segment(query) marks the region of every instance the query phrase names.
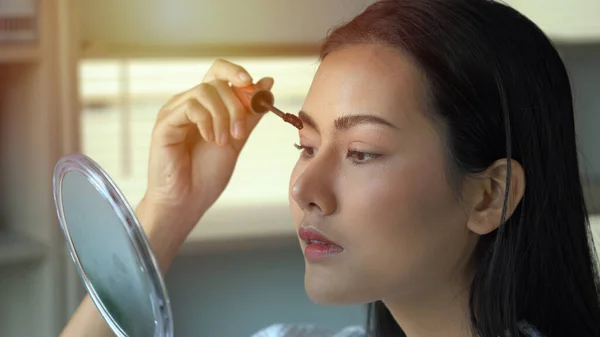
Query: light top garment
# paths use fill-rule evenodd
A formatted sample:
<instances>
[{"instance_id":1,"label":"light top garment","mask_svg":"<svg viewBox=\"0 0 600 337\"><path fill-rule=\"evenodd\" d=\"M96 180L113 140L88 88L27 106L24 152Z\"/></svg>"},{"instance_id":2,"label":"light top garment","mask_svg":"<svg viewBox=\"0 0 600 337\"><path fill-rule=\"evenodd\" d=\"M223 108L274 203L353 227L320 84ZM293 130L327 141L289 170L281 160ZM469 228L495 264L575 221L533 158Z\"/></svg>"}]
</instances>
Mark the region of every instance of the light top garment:
<instances>
[{"instance_id":1,"label":"light top garment","mask_svg":"<svg viewBox=\"0 0 600 337\"><path fill-rule=\"evenodd\" d=\"M348 327L337 332L313 325L289 324L275 324L264 329L256 333L251 337L367 337L365 330L361 327ZM522 321L518 326L519 330L527 337L543 337L534 327Z\"/></svg>"},{"instance_id":2,"label":"light top garment","mask_svg":"<svg viewBox=\"0 0 600 337\"><path fill-rule=\"evenodd\" d=\"M289 324L276 324L270 326L265 329L260 331L251 337L366 337L366 333L362 327L348 327L340 331L332 331L315 325Z\"/></svg>"}]
</instances>

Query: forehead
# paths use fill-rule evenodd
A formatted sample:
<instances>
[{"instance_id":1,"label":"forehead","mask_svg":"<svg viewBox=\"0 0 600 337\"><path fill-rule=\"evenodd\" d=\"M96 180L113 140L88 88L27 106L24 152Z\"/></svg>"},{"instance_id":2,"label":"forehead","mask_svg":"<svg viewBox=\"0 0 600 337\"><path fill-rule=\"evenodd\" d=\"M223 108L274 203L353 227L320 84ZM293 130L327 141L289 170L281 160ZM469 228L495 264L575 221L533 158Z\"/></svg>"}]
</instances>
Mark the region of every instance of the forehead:
<instances>
[{"instance_id":1,"label":"forehead","mask_svg":"<svg viewBox=\"0 0 600 337\"><path fill-rule=\"evenodd\" d=\"M380 115L391 120L408 117L405 113L422 111L425 94L425 83L421 72L411 59L407 57L399 50L385 46L364 44L348 46L333 52L326 56L320 65L307 96L303 109L310 115L317 119L324 113L340 115L362 114L366 113Z\"/></svg>"}]
</instances>

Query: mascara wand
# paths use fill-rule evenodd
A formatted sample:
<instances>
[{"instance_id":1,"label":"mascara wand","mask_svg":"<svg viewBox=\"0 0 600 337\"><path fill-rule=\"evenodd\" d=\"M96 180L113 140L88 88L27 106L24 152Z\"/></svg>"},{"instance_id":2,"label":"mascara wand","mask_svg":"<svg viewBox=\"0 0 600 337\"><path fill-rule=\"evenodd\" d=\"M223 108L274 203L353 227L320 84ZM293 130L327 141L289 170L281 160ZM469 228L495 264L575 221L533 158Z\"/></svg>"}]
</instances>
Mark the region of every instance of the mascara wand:
<instances>
[{"instance_id":1,"label":"mascara wand","mask_svg":"<svg viewBox=\"0 0 600 337\"><path fill-rule=\"evenodd\" d=\"M241 88L237 87L232 87L237 96L249 107L250 107L253 113L258 114L263 114L270 111L280 117L283 121L292 125L299 130L303 128L303 122L295 115L284 112L274 106L274 96L270 91L258 89L253 85Z\"/></svg>"}]
</instances>

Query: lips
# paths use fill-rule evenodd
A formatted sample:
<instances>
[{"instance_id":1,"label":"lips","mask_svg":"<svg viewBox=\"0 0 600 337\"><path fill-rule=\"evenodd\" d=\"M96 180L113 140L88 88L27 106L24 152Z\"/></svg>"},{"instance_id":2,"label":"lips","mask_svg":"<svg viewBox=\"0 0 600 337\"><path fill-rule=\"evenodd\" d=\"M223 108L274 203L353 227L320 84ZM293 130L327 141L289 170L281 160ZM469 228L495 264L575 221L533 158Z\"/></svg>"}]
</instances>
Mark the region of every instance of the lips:
<instances>
[{"instance_id":1,"label":"lips","mask_svg":"<svg viewBox=\"0 0 600 337\"><path fill-rule=\"evenodd\" d=\"M315 229L311 228L301 227L298 232L300 238L308 244L320 244L324 245L335 246L341 248L340 246L326 237Z\"/></svg>"},{"instance_id":2,"label":"lips","mask_svg":"<svg viewBox=\"0 0 600 337\"><path fill-rule=\"evenodd\" d=\"M320 232L313 228L300 227L298 234L301 240L303 240L306 244L304 252L305 257L310 260L319 260L332 255L342 252L343 248L320 233Z\"/></svg>"}]
</instances>

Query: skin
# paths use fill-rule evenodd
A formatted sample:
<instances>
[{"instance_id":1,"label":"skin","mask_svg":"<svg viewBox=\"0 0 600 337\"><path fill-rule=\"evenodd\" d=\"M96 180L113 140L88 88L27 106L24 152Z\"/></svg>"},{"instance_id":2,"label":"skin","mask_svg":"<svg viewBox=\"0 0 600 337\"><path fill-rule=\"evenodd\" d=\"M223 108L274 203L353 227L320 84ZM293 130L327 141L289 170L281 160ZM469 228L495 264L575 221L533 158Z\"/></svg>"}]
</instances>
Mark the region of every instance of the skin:
<instances>
[{"instance_id":1,"label":"skin","mask_svg":"<svg viewBox=\"0 0 600 337\"><path fill-rule=\"evenodd\" d=\"M447 159L445 154L444 135L426 114L427 87L420 69L397 49L373 45L357 45L338 50L328 55L319 67L300 114L305 126L299 133L301 153L290 179L290 208L297 228L304 226L316 229L343 248L343 252L318 260L306 259L305 285L308 296L317 303L337 305L360 304L382 299L409 337L468 336L470 332L467 299L474 268L472 254L479 237L496 229L500 221L507 175L507 160L499 160L479 175L466 177L462 183L462 193L458 198L447 181ZM136 212L147 234L162 270L166 272L186 237L227 185L240 151L260 118L249 113L226 83L243 87L251 83L250 75L241 67L218 59L200 85L173 97L160 112L154 129L150 156L148 189ZM90 300L87 297L60 336L111 336ZM510 215L523 194L525 183L522 167L513 160L511 190L507 210ZM274 80L266 78L256 83L260 88L270 90ZM235 124L241 124L240 133L236 133ZM307 244L299 239L302 250Z\"/></svg>"},{"instance_id":2,"label":"skin","mask_svg":"<svg viewBox=\"0 0 600 337\"><path fill-rule=\"evenodd\" d=\"M464 178L461 196L457 198L447 179L448 166L444 143L445 136L427 114L426 98L427 88L420 69L397 49L372 45L359 45L345 48L328 55L323 61L314 79L301 114L307 126L299 132L303 153L293 171L290 186L290 205L296 226L314 227L345 250L322 260L306 260L305 284L308 295L317 303L342 305L366 303L382 299L408 336L456 336L469 335L468 293L474 270L473 252L480 236L496 229L500 221L507 173L506 160L497 161L483 174ZM513 193L509 205L522 197L525 182L522 167L513 161ZM508 215L515 209L509 206ZM300 240L301 248L307 244Z\"/></svg>"},{"instance_id":3,"label":"skin","mask_svg":"<svg viewBox=\"0 0 600 337\"><path fill-rule=\"evenodd\" d=\"M465 313L469 281L472 276L471 256L479 237L467 228L468 217L467 206L456 198L446 179L446 158L442 136L425 112L426 87L419 69L394 49L360 45L335 52L326 57L316 75L303 108L319 130L309 126L300 132L301 143L308 147L292 173L291 208L296 223L315 227L343 248L343 252L321 261L307 261L305 281L307 293L316 303L345 305L383 300L391 307L396 307L396 316L427 299L442 305L445 312ZM376 116L390 124L363 122L347 128L336 128L335 119L359 116ZM427 326L446 331L457 322L464 322L468 316L457 319L456 315L436 315ZM433 308L420 308L422 314L433 315ZM348 150L361 151L349 155Z\"/></svg>"}]
</instances>

